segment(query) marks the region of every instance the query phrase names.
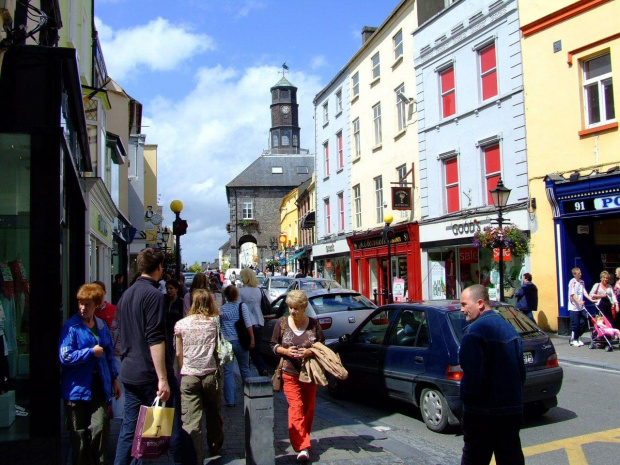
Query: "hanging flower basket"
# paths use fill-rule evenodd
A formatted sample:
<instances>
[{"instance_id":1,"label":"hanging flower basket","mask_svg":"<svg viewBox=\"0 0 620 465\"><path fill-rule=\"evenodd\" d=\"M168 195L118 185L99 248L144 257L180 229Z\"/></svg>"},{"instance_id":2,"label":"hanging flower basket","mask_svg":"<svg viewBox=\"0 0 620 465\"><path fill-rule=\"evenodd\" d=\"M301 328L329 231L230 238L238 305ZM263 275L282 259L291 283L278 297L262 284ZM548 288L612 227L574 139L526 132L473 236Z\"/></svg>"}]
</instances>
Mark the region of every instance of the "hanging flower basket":
<instances>
[{"instance_id":1,"label":"hanging flower basket","mask_svg":"<svg viewBox=\"0 0 620 465\"><path fill-rule=\"evenodd\" d=\"M473 238L473 244L479 248L488 248L492 249L499 248L501 244L503 249L509 249L514 256L519 257L523 257L530 254L530 238L525 232L518 228L513 223L503 228L499 228L494 226L487 226L482 231L475 234Z\"/></svg>"}]
</instances>

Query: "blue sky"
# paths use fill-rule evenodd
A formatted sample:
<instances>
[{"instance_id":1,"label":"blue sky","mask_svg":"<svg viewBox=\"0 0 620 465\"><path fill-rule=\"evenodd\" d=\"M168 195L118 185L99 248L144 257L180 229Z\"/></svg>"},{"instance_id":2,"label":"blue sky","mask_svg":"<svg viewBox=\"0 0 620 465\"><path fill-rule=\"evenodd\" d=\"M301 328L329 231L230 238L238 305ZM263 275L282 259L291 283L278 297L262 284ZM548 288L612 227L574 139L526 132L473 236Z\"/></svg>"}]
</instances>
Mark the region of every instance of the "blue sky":
<instances>
[{"instance_id":1,"label":"blue sky","mask_svg":"<svg viewBox=\"0 0 620 465\"><path fill-rule=\"evenodd\" d=\"M299 89L301 145L314 153L313 98L335 75L361 46L362 26L379 26L398 4L398 0L178 0L174 2L159 0L95 0L96 23L109 75L130 95L143 104L146 143L158 145L158 190L164 210L164 224L170 225L174 215L168 210L171 200L178 199L185 205L181 216L189 222L188 234L182 238L183 261L189 264L217 259L219 247L229 238L224 228L229 217L224 186L266 149L270 124L270 87L278 81L282 63L286 62L291 71L286 77Z\"/></svg>"}]
</instances>

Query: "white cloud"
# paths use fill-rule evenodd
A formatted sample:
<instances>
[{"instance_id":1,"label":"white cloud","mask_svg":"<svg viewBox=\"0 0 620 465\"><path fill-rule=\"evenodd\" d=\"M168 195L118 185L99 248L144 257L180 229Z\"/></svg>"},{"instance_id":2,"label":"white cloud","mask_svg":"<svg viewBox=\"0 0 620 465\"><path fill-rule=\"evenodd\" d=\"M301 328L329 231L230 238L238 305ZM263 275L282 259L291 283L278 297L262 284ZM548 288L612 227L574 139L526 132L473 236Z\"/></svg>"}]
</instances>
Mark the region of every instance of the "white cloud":
<instances>
[{"instance_id":1,"label":"white cloud","mask_svg":"<svg viewBox=\"0 0 620 465\"><path fill-rule=\"evenodd\" d=\"M121 81L127 78L130 74L143 69L158 71L170 71L175 69L182 63L189 60L196 55L215 48L215 42L209 35L193 33L190 28L171 23L166 19L160 17L151 21L147 24L137 26L133 28L115 31L103 23L99 18L95 18L95 22L99 35L109 73L116 80Z\"/></svg>"},{"instance_id":2,"label":"white cloud","mask_svg":"<svg viewBox=\"0 0 620 465\"><path fill-rule=\"evenodd\" d=\"M326 57L322 55L318 55L313 58L311 62L311 67L314 71L315 70L319 69L328 65Z\"/></svg>"},{"instance_id":3,"label":"white cloud","mask_svg":"<svg viewBox=\"0 0 620 465\"><path fill-rule=\"evenodd\" d=\"M252 10L262 9L266 7L266 3L255 0L247 0L240 2L241 6L238 11L237 15L241 17L247 17Z\"/></svg>"},{"instance_id":4,"label":"white cloud","mask_svg":"<svg viewBox=\"0 0 620 465\"><path fill-rule=\"evenodd\" d=\"M165 224L170 224L174 218L167 205L174 199L180 199L185 205L181 216L189 222L188 234L182 238L183 261L190 263L216 259L218 249L229 238L224 228L229 219L225 186L263 152L268 143L268 132L271 125L269 108L271 101L269 89L280 79L278 66L257 66L240 70L218 66L200 68L196 74L196 87L180 101L172 101L160 96L143 102L148 144L158 144L158 190L164 210ZM293 71L287 78L298 87L298 100L300 104L301 145L314 153L313 97L322 87L318 77Z\"/></svg>"}]
</instances>

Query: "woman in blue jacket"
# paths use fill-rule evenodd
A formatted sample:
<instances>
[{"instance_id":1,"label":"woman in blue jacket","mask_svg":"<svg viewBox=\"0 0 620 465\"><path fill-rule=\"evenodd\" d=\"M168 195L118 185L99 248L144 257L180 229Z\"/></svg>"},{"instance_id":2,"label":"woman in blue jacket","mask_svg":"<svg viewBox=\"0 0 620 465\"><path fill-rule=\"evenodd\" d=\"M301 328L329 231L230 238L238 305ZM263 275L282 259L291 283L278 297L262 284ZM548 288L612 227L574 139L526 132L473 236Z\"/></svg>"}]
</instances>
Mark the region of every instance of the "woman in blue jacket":
<instances>
[{"instance_id":1,"label":"woman in blue jacket","mask_svg":"<svg viewBox=\"0 0 620 465\"><path fill-rule=\"evenodd\" d=\"M111 334L105 322L94 316L95 310L100 307L104 296L103 290L97 284L84 284L78 291L79 312L66 322L61 332L59 353L62 370L61 377L61 395L65 404L68 428L70 435L74 465L89 464L108 464L107 453L110 426L107 408L113 397L120 398L120 388L117 371L115 365L113 344Z\"/></svg>"}]
</instances>

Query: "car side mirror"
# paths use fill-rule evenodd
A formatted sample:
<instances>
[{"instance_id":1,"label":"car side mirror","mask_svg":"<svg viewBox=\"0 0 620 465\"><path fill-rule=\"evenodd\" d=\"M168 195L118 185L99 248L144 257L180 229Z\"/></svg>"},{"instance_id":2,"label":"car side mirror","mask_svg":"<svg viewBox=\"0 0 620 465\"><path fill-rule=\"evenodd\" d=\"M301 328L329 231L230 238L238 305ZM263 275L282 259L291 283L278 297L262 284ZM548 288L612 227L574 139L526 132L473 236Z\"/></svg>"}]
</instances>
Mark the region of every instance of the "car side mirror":
<instances>
[{"instance_id":1,"label":"car side mirror","mask_svg":"<svg viewBox=\"0 0 620 465\"><path fill-rule=\"evenodd\" d=\"M345 344L350 342L351 341L351 337L349 334L345 334L341 336L340 335L339 342Z\"/></svg>"}]
</instances>

